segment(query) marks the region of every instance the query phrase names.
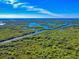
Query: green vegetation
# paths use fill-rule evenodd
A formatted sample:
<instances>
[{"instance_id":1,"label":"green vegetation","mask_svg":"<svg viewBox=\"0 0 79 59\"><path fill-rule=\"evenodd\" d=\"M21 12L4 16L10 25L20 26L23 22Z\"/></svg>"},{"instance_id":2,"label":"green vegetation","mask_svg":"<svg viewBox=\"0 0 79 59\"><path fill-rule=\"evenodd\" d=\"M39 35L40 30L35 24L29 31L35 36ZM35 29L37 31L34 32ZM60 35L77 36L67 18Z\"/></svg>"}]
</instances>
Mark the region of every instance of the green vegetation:
<instances>
[{"instance_id":1,"label":"green vegetation","mask_svg":"<svg viewBox=\"0 0 79 59\"><path fill-rule=\"evenodd\" d=\"M20 40L15 41L1 45L0 46L0 59L79 59L79 27L71 27L67 28L58 30L47 30L43 32L38 35L33 36L24 38Z\"/></svg>"},{"instance_id":2,"label":"green vegetation","mask_svg":"<svg viewBox=\"0 0 79 59\"><path fill-rule=\"evenodd\" d=\"M7 26L1 29L0 30L0 40L6 40L7 39L16 37L21 36L25 34L31 33L35 31L30 29L25 30L21 29L24 27L20 25L21 26L8 26L7 28Z\"/></svg>"}]
</instances>

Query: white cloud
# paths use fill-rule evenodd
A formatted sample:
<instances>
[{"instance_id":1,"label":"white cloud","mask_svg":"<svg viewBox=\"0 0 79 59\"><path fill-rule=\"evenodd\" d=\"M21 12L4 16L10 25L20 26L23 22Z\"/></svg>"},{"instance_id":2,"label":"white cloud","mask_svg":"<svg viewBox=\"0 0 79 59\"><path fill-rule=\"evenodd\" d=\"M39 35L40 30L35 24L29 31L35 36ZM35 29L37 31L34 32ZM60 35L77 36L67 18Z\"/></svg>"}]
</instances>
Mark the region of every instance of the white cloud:
<instances>
[{"instance_id":1,"label":"white cloud","mask_svg":"<svg viewBox=\"0 0 79 59\"><path fill-rule=\"evenodd\" d=\"M60 14L63 15L63 18L79 18L79 14Z\"/></svg>"},{"instance_id":2,"label":"white cloud","mask_svg":"<svg viewBox=\"0 0 79 59\"><path fill-rule=\"evenodd\" d=\"M13 4L13 8L18 8L19 6L23 8L26 8L26 11L36 11L37 13L47 14L51 16L62 16L62 15L56 14L49 11L41 8L38 8L39 7L31 6L29 3L20 3L20 2ZM14 3L17 0L13 1L13 0L10 0L10 2ZM29 4L29 5L28 5ZM21 6L20 6L21 5Z\"/></svg>"},{"instance_id":3,"label":"white cloud","mask_svg":"<svg viewBox=\"0 0 79 59\"><path fill-rule=\"evenodd\" d=\"M18 1L16 0L6 0L12 4Z\"/></svg>"},{"instance_id":4,"label":"white cloud","mask_svg":"<svg viewBox=\"0 0 79 59\"><path fill-rule=\"evenodd\" d=\"M49 11L45 9L36 7L37 6L32 6L28 3L22 3L17 0L0 0L1 1L3 1L8 4L12 5L14 9L18 8L19 7L27 9L24 11L28 12L26 11L33 11L31 12L35 11L33 12L44 14L54 17L56 16L57 17L64 17L62 15L56 14ZM18 3L15 3L16 2ZM10 16L10 15L9 14L9 16Z\"/></svg>"},{"instance_id":5,"label":"white cloud","mask_svg":"<svg viewBox=\"0 0 79 59\"><path fill-rule=\"evenodd\" d=\"M55 13L53 13L47 10L43 9L39 9L39 13L42 13L47 14L51 16L60 16L58 17L63 16Z\"/></svg>"},{"instance_id":6,"label":"white cloud","mask_svg":"<svg viewBox=\"0 0 79 59\"><path fill-rule=\"evenodd\" d=\"M0 1L8 4L12 4L18 1L19 0L0 0Z\"/></svg>"},{"instance_id":7,"label":"white cloud","mask_svg":"<svg viewBox=\"0 0 79 59\"><path fill-rule=\"evenodd\" d=\"M28 5L23 5L20 7L25 8L26 8L26 11L35 11L34 8L36 7Z\"/></svg>"},{"instance_id":8,"label":"white cloud","mask_svg":"<svg viewBox=\"0 0 79 59\"><path fill-rule=\"evenodd\" d=\"M17 8L21 5L25 3L15 3L17 4L13 4L13 8Z\"/></svg>"},{"instance_id":9,"label":"white cloud","mask_svg":"<svg viewBox=\"0 0 79 59\"><path fill-rule=\"evenodd\" d=\"M26 11L37 11L38 13L47 14L51 16L59 16L57 17L63 16L55 13L53 13L47 10L40 8L33 6L29 6L25 5L21 7L27 8L26 9Z\"/></svg>"},{"instance_id":10,"label":"white cloud","mask_svg":"<svg viewBox=\"0 0 79 59\"><path fill-rule=\"evenodd\" d=\"M28 14L24 15L26 14L22 15L22 14L15 15L17 14L10 14L6 15L8 14L2 14L4 15L0 15L0 18L52 18L49 16L44 15L32 14L33 15Z\"/></svg>"}]
</instances>

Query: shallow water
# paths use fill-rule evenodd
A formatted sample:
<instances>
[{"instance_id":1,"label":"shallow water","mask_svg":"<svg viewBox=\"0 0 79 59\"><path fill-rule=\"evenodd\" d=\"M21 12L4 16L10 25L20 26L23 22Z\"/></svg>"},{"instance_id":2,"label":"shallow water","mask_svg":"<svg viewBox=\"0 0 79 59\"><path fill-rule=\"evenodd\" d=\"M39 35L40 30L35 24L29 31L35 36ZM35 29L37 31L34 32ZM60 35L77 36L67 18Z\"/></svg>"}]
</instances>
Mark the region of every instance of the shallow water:
<instances>
[{"instance_id":1,"label":"shallow water","mask_svg":"<svg viewBox=\"0 0 79 59\"><path fill-rule=\"evenodd\" d=\"M0 21L5 22L3 23L7 23L3 26L12 25L10 26L16 25L20 25L25 24L26 27L31 27L32 29L36 29L33 27L40 27L46 29L53 29L57 27L57 28L60 27L62 28L67 26L78 25L79 27L79 19L75 18L76 19L72 18L74 19L64 18L61 19L60 17L59 19L57 18L53 19L55 18L51 19L0 19Z\"/></svg>"}]
</instances>

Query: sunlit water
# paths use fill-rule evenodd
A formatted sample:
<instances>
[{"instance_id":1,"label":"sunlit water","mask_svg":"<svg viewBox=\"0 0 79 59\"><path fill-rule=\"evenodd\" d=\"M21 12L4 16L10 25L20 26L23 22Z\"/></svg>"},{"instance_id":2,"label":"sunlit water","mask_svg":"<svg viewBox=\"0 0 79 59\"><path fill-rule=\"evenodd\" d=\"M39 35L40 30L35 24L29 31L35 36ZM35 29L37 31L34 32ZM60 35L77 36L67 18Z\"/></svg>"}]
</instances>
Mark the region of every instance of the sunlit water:
<instances>
[{"instance_id":1,"label":"sunlit water","mask_svg":"<svg viewBox=\"0 0 79 59\"><path fill-rule=\"evenodd\" d=\"M53 19L38 19L40 18L36 19L31 19L33 18L29 19L0 19L0 22L4 22L2 23L0 23L0 25L4 26L7 25L12 25L10 26L15 25L19 25L20 23L20 25L24 23L26 27L28 27L32 29L35 29L35 27L39 27L45 29L53 29L57 27L59 27L63 28L67 26L78 25L79 25L79 19L77 18L73 19L75 18L71 19L65 18L61 18L57 19L59 18L55 19L57 18Z\"/></svg>"}]
</instances>

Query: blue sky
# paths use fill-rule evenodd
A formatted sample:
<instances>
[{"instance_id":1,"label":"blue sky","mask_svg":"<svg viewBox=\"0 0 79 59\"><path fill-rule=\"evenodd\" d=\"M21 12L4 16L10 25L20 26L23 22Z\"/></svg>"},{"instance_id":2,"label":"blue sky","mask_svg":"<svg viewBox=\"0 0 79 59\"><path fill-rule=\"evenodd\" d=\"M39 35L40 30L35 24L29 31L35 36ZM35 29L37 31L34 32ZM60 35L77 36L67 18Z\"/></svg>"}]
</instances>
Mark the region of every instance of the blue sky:
<instances>
[{"instance_id":1,"label":"blue sky","mask_svg":"<svg viewBox=\"0 0 79 59\"><path fill-rule=\"evenodd\" d=\"M68 14L74 13L77 14L75 13L79 14L79 0L22 0L22 2L31 2L29 3L33 4L42 8L44 8L50 11L57 13L61 13Z\"/></svg>"},{"instance_id":2,"label":"blue sky","mask_svg":"<svg viewBox=\"0 0 79 59\"><path fill-rule=\"evenodd\" d=\"M26 14L24 15L28 14L33 15L33 14L42 16L40 15L42 15L47 17L48 14L48 17L58 17L58 18L61 17L78 17L79 15L79 0L0 0L0 14ZM17 1L19 3L13 3ZM5 2L8 1L10 2Z\"/></svg>"}]
</instances>

